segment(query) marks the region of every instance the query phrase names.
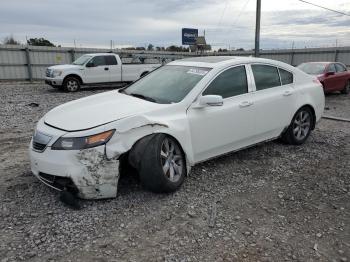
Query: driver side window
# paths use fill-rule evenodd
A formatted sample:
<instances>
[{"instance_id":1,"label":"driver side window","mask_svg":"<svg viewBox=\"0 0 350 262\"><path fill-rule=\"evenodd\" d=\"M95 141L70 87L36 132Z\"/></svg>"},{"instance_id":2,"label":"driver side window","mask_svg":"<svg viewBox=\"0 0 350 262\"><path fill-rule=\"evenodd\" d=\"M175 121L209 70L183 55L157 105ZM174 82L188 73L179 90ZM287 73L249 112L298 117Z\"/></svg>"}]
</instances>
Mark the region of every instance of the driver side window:
<instances>
[{"instance_id":1,"label":"driver side window","mask_svg":"<svg viewBox=\"0 0 350 262\"><path fill-rule=\"evenodd\" d=\"M95 67L96 66L101 66L106 65L105 56L96 56L88 63L93 63Z\"/></svg>"},{"instance_id":2,"label":"driver side window","mask_svg":"<svg viewBox=\"0 0 350 262\"><path fill-rule=\"evenodd\" d=\"M245 66L236 66L238 67L231 68L225 71L215 78L206 89L203 93L203 95L219 95L226 98L243 94L248 92L247 76L246 73Z\"/></svg>"}]
</instances>

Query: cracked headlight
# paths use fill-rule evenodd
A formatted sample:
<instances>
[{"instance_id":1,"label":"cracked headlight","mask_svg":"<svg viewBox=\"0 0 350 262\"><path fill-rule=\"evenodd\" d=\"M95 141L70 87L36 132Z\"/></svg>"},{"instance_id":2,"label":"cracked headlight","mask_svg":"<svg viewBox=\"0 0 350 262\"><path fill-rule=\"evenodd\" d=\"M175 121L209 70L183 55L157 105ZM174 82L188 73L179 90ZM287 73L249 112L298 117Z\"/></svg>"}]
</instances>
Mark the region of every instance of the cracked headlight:
<instances>
[{"instance_id":1,"label":"cracked headlight","mask_svg":"<svg viewBox=\"0 0 350 262\"><path fill-rule=\"evenodd\" d=\"M52 77L57 77L61 75L63 71L59 70L53 70L52 75Z\"/></svg>"},{"instance_id":2,"label":"cracked headlight","mask_svg":"<svg viewBox=\"0 0 350 262\"><path fill-rule=\"evenodd\" d=\"M90 148L106 144L111 138L116 130L110 130L105 132L90 136L82 137L62 137L57 140L52 146L51 149L54 150L77 150Z\"/></svg>"}]
</instances>

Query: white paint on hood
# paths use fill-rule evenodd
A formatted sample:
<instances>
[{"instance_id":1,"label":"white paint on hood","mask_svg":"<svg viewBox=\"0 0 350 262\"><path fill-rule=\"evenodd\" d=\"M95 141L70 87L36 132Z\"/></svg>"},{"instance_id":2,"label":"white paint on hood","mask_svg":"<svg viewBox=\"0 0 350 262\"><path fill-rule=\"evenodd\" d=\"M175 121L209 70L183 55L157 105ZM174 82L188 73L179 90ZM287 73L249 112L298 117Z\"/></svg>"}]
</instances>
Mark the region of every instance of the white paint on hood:
<instances>
[{"instance_id":1,"label":"white paint on hood","mask_svg":"<svg viewBox=\"0 0 350 262\"><path fill-rule=\"evenodd\" d=\"M116 91L111 91L80 99L64 104L55 108L46 114L44 118L44 122L54 127L69 131L85 130L111 122L138 114L142 113L143 114L147 112L167 106L167 105L158 104L120 93Z\"/></svg>"}]
</instances>

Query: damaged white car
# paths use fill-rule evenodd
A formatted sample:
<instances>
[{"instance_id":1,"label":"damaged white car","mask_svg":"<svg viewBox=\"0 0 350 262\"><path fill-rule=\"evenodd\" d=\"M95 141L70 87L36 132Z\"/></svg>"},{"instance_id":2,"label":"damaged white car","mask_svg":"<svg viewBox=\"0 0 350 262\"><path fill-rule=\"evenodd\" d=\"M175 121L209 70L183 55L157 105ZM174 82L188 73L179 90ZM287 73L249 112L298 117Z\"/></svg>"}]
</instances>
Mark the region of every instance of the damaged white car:
<instances>
[{"instance_id":1,"label":"damaged white car","mask_svg":"<svg viewBox=\"0 0 350 262\"><path fill-rule=\"evenodd\" d=\"M171 192L180 187L192 166L202 161L265 141L281 137L283 141L292 144L303 144L322 115L325 101L322 86L316 79L287 64L271 60L248 57L198 57L171 62L125 88L95 95L60 105L49 112L38 122L30 147L31 168L34 175L47 185L59 190L68 190L85 199L116 198L120 167L130 165L138 171L142 185L147 189L156 192Z\"/></svg>"}]
</instances>

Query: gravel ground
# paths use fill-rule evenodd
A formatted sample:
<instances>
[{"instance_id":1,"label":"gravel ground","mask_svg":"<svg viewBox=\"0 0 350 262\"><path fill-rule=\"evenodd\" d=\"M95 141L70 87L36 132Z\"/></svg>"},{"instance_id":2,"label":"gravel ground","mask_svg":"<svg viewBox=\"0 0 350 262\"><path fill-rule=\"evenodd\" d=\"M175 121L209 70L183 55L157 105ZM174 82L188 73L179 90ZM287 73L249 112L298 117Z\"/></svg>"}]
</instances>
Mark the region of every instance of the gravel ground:
<instances>
[{"instance_id":1,"label":"gravel ground","mask_svg":"<svg viewBox=\"0 0 350 262\"><path fill-rule=\"evenodd\" d=\"M73 211L62 204L58 199L58 193L44 186L31 175L27 152L28 144L36 122L48 110L64 102L111 89L107 88L89 88L73 94L59 92L41 83L1 83L0 88L1 105L0 109L0 261L180 261L350 261L350 123L322 120L303 146L287 146L274 141L219 158L196 166L179 191L172 194L153 194L142 189L135 177L121 177L117 199L95 201L81 201L83 210ZM327 96L327 114L350 118L350 95L335 94Z\"/></svg>"}]
</instances>

